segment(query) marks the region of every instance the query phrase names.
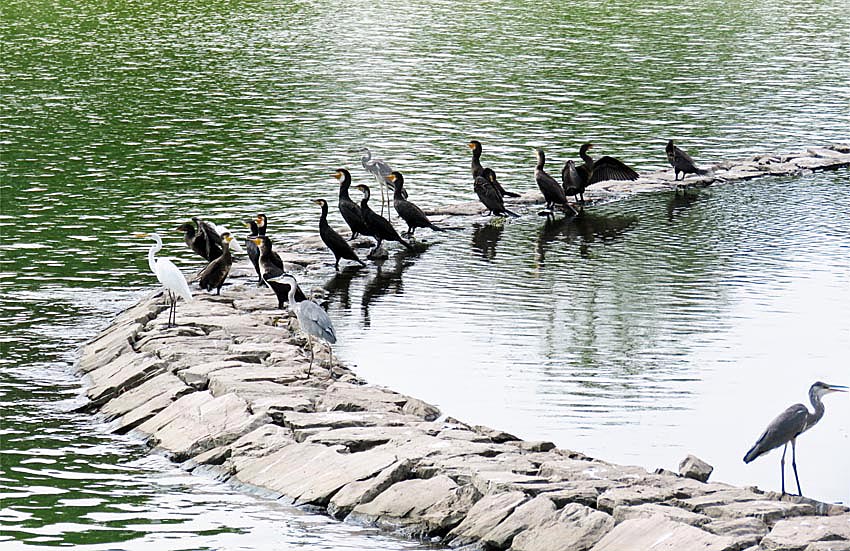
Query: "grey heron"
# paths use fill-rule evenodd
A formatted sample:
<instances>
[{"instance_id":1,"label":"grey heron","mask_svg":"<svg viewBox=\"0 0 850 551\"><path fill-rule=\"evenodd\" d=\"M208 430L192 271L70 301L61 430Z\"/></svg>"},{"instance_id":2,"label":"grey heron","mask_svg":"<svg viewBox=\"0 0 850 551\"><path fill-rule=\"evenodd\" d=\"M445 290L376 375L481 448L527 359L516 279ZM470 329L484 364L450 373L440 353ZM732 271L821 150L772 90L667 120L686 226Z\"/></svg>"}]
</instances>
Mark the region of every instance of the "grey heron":
<instances>
[{"instance_id":1,"label":"grey heron","mask_svg":"<svg viewBox=\"0 0 850 551\"><path fill-rule=\"evenodd\" d=\"M382 197L381 214L383 216L384 206L387 201L387 190L394 192L395 190L394 184L387 177L394 171L386 162L381 159L373 158L369 149L365 147L361 149L361 163L364 169L374 177L380 188ZM390 218L389 209L388 207L388 218ZM407 198L406 191L403 198Z\"/></svg>"},{"instance_id":2,"label":"grey heron","mask_svg":"<svg viewBox=\"0 0 850 551\"><path fill-rule=\"evenodd\" d=\"M331 345L337 341L334 328L330 318L323 308L311 300L305 299L297 301L295 291L299 290L297 281L291 274L280 274L273 279L284 280L289 286L288 300L289 307L295 314L300 328L307 336L311 354L307 378L310 376L314 359L313 337L320 339ZM331 366L333 363L333 350L330 346L331 360ZM267 285L272 278L266 277Z\"/></svg>"},{"instance_id":3,"label":"grey heron","mask_svg":"<svg viewBox=\"0 0 850 551\"><path fill-rule=\"evenodd\" d=\"M176 325L176 301L178 295L187 301L192 301L192 295L185 277L172 261L166 258L156 258L155 256L162 248L162 241L158 233L137 233L135 237L151 237L155 242L148 251L148 262L151 270L165 289L170 302L168 323L169 327Z\"/></svg>"},{"instance_id":4,"label":"grey heron","mask_svg":"<svg viewBox=\"0 0 850 551\"><path fill-rule=\"evenodd\" d=\"M764 454L780 446L784 445L781 461L782 481L782 494L786 494L784 475L785 455L788 443L792 445L792 464L799 495L802 496L796 465L796 440L798 436L816 424L824 416L825 408L822 402L822 397L826 394L833 392L847 392L848 386L831 385L818 381L809 388L809 397L814 409L814 413L810 413L805 405L800 403L791 406L772 421L743 459L745 463L749 463Z\"/></svg>"}]
</instances>

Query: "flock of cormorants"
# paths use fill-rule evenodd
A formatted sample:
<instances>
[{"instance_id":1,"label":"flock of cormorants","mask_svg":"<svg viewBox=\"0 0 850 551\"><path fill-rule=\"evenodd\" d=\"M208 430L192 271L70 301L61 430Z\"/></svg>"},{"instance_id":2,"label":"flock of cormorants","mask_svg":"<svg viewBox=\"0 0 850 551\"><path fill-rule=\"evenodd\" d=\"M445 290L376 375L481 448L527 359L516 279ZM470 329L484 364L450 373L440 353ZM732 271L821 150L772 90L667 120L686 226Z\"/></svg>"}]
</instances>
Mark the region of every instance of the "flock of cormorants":
<instances>
[{"instance_id":1,"label":"flock of cormorants","mask_svg":"<svg viewBox=\"0 0 850 551\"><path fill-rule=\"evenodd\" d=\"M382 192L382 211L391 191L394 209L409 228L399 235L389 219L369 208L370 188L363 184L355 186L363 195L359 204L350 198L351 174L347 169L339 168L334 175L339 182L338 209L351 231L350 240L344 238L327 222L329 206L325 199L313 200L320 207L319 236L335 257L335 270L339 272L339 262L344 259L366 266L348 242L361 235L370 236L377 241L367 257L379 257L383 241L395 241L413 251L414 230L421 227L443 232L448 229L434 225L419 207L408 199L402 174L380 159L373 159L369 150L363 147L361 161L364 169L374 177ZM267 285L277 296L279 309L284 309L287 303L298 320L300 328L307 336L310 352L309 378L314 360L313 337L334 345L336 337L332 322L324 309L305 295L292 275L285 272L283 262L266 234L268 219L264 213L244 223L251 231L245 242L248 256L257 274L257 285ZM585 142L578 152L584 164L566 161L559 182L544 170L546 158L543 149L535 148L537 161L533 175L546 203L545 216L553 216L556 204L568 215L576 215L584 206L584 192L590 184L607 180L636 180L639 174L619 160L608 155L594 160L587 152L593 145ZM743 459L748 463L768 451L784 445L782 457L782 493L785 494L784 461L788 443L792 444L792 461L798 492L802 496L796 468L796 438L820 420L824 412L821 396L831 392L847 392L847 387L816 382L810 389L810 399L815 409L814 415L802 404L791 406L771 423ZM202 289L219 294L232 266L231 244L235 240L229 232L197 217L175 228L184 233L185 244L209 262L195 277ZM517 193L506 191L499 181L494 170L481 164L482 144L476 140L471 140L473 189L491 215L517 217L516 213L504 208L504 197L520 197ZM164 287L170 300L169 325L176 324L176 296L188 301L193 298L184 274L168 259L157 259L155 255L163 248L161 238L156 233L136 235L155 239L148 253L149 267ZM674 181L688 174L706 175L711 171L698 168L690 156L670 140L666 146L666 156L674 171Z\"/></svg>"},{"instance_id":2,"label":"flock of cormorants","mask_svg":"<svg viewBox=\"0 0 850 551\"><path fill-rule=\"evenodd\" d=\"M382 196L381 215L370 208L371 189L363 183L353 187L363 194L359 204L350 197L352 178L348 169L338 168L334 176L339 182L338 208L352 235L347 241L328 222L329 204L322 198L313 201L320 206L319 234L323 242L333 254L337 272L342 259L366 265L348 242L361 235L372 237L376 243L366 258L381 258L385 256L381 245L386 241L397 242L411 250L416 228L425 228L440 232L448 229L434 224L418 205L409 200L402 173L393 169L384 160L373 158L369 148L361 148L361 165L376 181ZM312 336L333 344L336 339L331 321L323 309L308 299L292 276L285 272L284 265L267 234L268 219L264 213L244 223L251 231L245 242L247 254L257 274L257 285L267 285L277 296L279 308L284 309L287 303L297 316L301 329L307 334L313 359ZM556 205L569 215L575 215L584 205L584 191L591 184L605 180L636 180L638 173L614 157L605 156L595 160L587 153L593 144L585 143L578 152L583 164L567 161L562 170L560 183L544 171L545 155L542 149L535 149L537 160L534 172L535 180L545 200L547 216L553 216ZM232 267L231 243L235 240L230 232L197 217L175 228L183 233L186 246L209 262L194 278L201 288L219 295ZM481 164L482 144L476 139L467 144L472 151L471 170L474 191L491 216L520 216L504 206L504 197L520 197L518 193L506 191L493 169ZM191 298L185 278L169 259L156 259L155 254L162 248L159 235L151 234L157 243L149 250L150 268L165 287L171 300L169 324L175 323L175 297ZM667 157L677 174L704 173L685 152L676 147L671 140L667 146ZM407 230L400 235L391 222L389 208L385 219L382 213L391 193L394 210L407 226ZM577 200L571 204L568 200L569 195Z\"/></svg>"}]
</instances>

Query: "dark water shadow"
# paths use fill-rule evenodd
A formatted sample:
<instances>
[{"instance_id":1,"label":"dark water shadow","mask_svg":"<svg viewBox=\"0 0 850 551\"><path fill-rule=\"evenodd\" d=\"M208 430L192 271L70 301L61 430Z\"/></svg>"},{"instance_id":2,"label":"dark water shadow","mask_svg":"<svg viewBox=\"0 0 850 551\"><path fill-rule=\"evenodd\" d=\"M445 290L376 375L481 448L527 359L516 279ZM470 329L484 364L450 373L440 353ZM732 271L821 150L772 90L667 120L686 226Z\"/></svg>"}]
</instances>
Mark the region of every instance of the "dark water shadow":
<instances>
[{"instance_id":1,"label":"dark water shadow","mask_svg":"<svg viewBox=\"0 0 850 551\"><path fill-rule=\"evenodd\" d=\"M475 223L472 235L472 250L479 253L484 260L491 261L495 259L496 253L496 247L504 231L504 219L495 219L485 224Z\"/></svg>"},{"instance_id":2,"label":"dark water shadow","mask_svg":"<svg viewBox=\"0 0 850 551\"><path fill-rule=\"evenodd\" d=\"M341 307L347 310L351 308L351 303L350 290L352 282L355 278L365 277L369 272L368 268L365 268L358 265L350 265L344 267L339 271L329 280L324 284L324 288L327 292L327 300L332 303L335 299Z\"/></svg>"},{"instance_id":3,"label":"dark water shadow","mask_svg":"<svg viewBox=\"0 0 850 551\"><path fill-rule=\"evenodd\" d=\"M417 242L413 251L405 248L400 250L385 261L375 261L376 270L373 277L365 285L361 299L361 306L364 328L370 327L370 318L369 311L370 305L380 298L390 293L395 294L402 294L403 288L402 276L403 272L415 263L415 259L427 251L431 243Z\"/></svg>"},{"instance_id":4,"label":"dark water shadow","mask_svg":"<svg viewBox=\"0 0 850 551\"><path fill-rule=\"evenodd\" d=\"M622 215L610 216L581 210L577 215L558 218L547 217L538 234L536 251L538 267L544 264L547 250L556 241L568 244L579 241L579 254L583 257L590 257L590 244L599 241L607 242L616 239L637 224L638 217L634 215Z\"/></svg>"},{"instance_id":5,"label":"dark water shadow","mask_svg":"<svg viewBox=\"0 0 850 551\"><path fill-rule=\"evenodd\" d=\"M666 203L667 222L671 222L677 217L685 213L698 201L703 197L698 190L692 190L685 188L680 191L676 190L669 198Z\"/></svg>"}]
</instances>

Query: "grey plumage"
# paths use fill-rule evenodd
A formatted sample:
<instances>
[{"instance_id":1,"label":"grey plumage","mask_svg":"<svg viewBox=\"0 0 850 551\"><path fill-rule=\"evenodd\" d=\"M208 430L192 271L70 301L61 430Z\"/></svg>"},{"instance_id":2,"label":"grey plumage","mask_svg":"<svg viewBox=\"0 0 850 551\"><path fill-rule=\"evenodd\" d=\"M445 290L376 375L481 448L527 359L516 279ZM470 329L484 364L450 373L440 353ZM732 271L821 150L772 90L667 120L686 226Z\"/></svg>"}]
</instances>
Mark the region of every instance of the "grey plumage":
<instances>
[{"instance_id":1,"label":"grey plumage","mask_svg":"<svg viewBox=\"0 0 850 551\"><path fill-rule=\"evenodd\" d=\"M831 385L818 381L809 388L809 397L814 409L814 413L809 412L806 406L801 403L793 405L788 408L771 422L756 442L743 458L745 463L749 463L765 453L784 445L783 454L781 459L782 481L782 493L785 494L784 473L784 460L788 442L792 444L792 464L798 489L798 494L802 495L796 467L795 450L797 437L817 423L824 416L825 408L821 399L825 394L833 392L846 392L848 387L835 385Z\"/></svg>"}]
</instances>

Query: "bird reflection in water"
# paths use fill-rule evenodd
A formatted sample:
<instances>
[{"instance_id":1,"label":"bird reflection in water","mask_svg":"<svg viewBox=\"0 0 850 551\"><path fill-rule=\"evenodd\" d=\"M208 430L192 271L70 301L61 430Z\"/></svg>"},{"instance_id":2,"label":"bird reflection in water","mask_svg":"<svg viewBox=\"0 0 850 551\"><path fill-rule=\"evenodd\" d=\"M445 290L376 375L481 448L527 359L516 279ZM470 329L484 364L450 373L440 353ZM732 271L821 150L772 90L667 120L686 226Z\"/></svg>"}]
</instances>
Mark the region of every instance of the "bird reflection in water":
<instances>
[{"instance_id":1,"label":"bird reflection in water","mask_svg":"<svg viewBox=\"0 0 850 551\"><path fill-rule=\"evenodd\" d=\"M475 224L472 235L472 247L474 251L480 253L483 259L487 261L493 261L496 255L496 247L498 242L501 238L504 230L504 218L496 218L485 224Z\"/></svg>"},{"instance_id":2,"label":"bird reflection in water","mask_svg":"<svg viewBox=\"0 0 850 551\"><path fill-rule=\"evenodd\" d=\"M667 218L670 223L678 216L685 212L696 202L702 198L698 190L683 187L680 192L678 188L669 198L666 205Z\"/></svg>"},{"instance_id":3,"label":"bird reflection in water","mask_svg":"<svg viewBox=\"0 0 850 551\"><path fill-rule=\"evenodd\" d=\"M541 267L545 262L545 256L550 244L556 241L565 241L567 244L579 239L579 254L583 257L590 258L590 244L597 241L607 242L619 237L636 224L638 220L636 216L609 216L585 211L581 211L578 215L557 219L547 218L539 233L537 241L537 268Z\"/></svg>"},{"instance_id":4,"label":"bird reflection in water","mask_svg":"<svg viewBox=\"0 0 850 551\"><path fill-rule=\"evenodd\" d=\"M395 294L402 294L402 275L405 270L414 264L414 259L430 247L430 243L418 242L415 249L400 249L391 258L381 262L374 262L377 268L373 278L366 283L361 300L361 307L364 323L364 328L369 328L371 323L369 309L371 304L381 297L391 292Z\"/></svg>"},{"instance_id":5,"label":"bird reflection in water","mask_svg":"<svg viewBox=\"0 0 850 551\"><path fill-rule=\"evenodd\" d=\"M351 306L350 292L351 284L355 277L360 276L365 277L368 271L360 269L360 267L351 265L346 267L340 271L336 272L334 276L323 286L327 293L327 299L331 302L335 301L344 309L349 310Z\"/></svg>"}]
</instances>

